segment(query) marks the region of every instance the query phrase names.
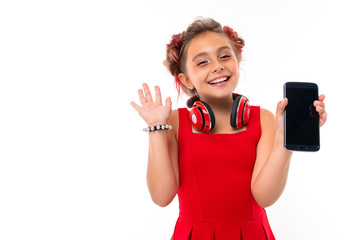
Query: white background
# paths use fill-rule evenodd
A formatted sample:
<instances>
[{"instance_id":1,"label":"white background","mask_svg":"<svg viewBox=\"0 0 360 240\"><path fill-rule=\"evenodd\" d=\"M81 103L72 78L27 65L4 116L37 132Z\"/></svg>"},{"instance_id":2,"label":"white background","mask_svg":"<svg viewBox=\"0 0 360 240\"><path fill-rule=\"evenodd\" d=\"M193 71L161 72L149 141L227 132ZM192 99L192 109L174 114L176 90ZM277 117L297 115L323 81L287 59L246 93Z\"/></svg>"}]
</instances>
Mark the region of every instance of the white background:
<instances>
[{"instance_id":1,"label":"white background","mask_svg":"<svg viewBox=\"0 0 360 240\"><path fill-rule=\"evenodd\" d=\"M146 185L147 135L140 130L146 125L130 105L131 99L138 102L137 91L143 82L161 86L163 97L172 96L173 108L184 106L185 98L177 99L172 77L161 64L165 57L165 46L172 34L182 32L197 16L212 17L221 23L232 27L244 38L245 44L240 81L237 91L249 97L253 105L259 105L274 112L278 101L282 99L282 86L287 81L309 81L318 83L321 94L326 94L327 123L321 130L321 150L317 153L294 153L292 160L287 187L279 200L267 210L273 231L278 239L359 239L359 154L359 110L358 101L360 41L358 26L360 19L355 1L314 0L292 1L281 0L265 1L144 1L13 1L0 2L0 239L170 239L178 214L177 197L167 208L161 208L152 203Z\"/></svg>"}]
</instances>

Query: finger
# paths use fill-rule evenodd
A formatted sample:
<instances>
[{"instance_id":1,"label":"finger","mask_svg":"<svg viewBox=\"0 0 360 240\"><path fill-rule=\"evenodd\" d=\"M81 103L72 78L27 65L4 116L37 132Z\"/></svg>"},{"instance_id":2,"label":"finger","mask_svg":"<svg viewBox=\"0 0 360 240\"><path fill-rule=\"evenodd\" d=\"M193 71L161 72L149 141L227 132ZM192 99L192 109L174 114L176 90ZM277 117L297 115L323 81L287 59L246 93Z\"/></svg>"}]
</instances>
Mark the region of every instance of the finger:
<instances>
[{"instance_id":1,"label":"finger","mask_svg":"<svg viewBox=\"0 0 360 240\"><path fill-rule=\"evenodd\" d=\"M139 111L139 110L141 107L137 104L135 102L131 101L130 103L133 108L137 111Z\"/></svg>"},{"instance_id":2,"label":"finger","mask_svg":"<svg viewBox=\"0 0 360 240\"><path fill-rule=\"evenodd\" d=\"M144 82L143 87L144 91L146 100L149 101L153 101L151 93L149 88L147 84L145 83Z\"/></svg>"},{"instance_id":3,"label":"finger","mask_svg":"<svg viewBox=\"0 0 360 240\"><path fill-rule=\"evenodd\" d=\"M324 102L325 96L326 95L322 94L319 96L319 100L315 100L314 102L314 106L316 107L319 106L323 106L321 107L325 108L325 104Z\"/></svg>"},{"instance_id":4,"label":"finger","mask_svg":"<svg viewBox=\"0 0 360 240\"><path fill-rule=\"evenodd\" d=\"M325 108L325 103L322 101L315 101L314 104L315 107L321 106L319 107Z\"/></svg>"},{"instance_id":5,"label":"finger","mask_svg":"<svg viewBox=\"0 0 360 240\"><path fill-rule=\"evenodd\" d=\"M171 99L170 97L167 97L165 101L165 106L171 108L172 104Z\"/></svg>"},{"instance_id":6,"label":"finger","mask_svg":"<svg viewBox=\"0 0 360 240\"><path fill-rule=\"evenodd\" d=\"M142 89L139 89L138 91L139 99L141 104L144 105L147 101L145 97Z\"/></svg>"},{"instance_id":7,"label":"finger","mask_svg":"<svg viewBox=\"0 0 360 240\"><path fill-rule=\"evenodd\" d=\"M322 101L314 101L314 106L316 107L320 107L325 109L325 103Z\"/></svg>"},{"instance_id":8,"label":"finger","mask_svg":"<svg viewBox=\"0 0 360 240\"><path fill-rule=\"evenodd\" d=\"M155 86L155 102L160 103L158 104L162 104L161 92L159 86Z\"/></svg>"},{"instance_id":9,"label":"finger","mask_svg":"<svg viewBox=\"0 0 360 240\"><path fill-rule=\"evenodd\" d=\"M322 114L326 112L325 110L326 109L320 106L316 106L316 111L320 114Z\"/></svg>"}]
</instances>

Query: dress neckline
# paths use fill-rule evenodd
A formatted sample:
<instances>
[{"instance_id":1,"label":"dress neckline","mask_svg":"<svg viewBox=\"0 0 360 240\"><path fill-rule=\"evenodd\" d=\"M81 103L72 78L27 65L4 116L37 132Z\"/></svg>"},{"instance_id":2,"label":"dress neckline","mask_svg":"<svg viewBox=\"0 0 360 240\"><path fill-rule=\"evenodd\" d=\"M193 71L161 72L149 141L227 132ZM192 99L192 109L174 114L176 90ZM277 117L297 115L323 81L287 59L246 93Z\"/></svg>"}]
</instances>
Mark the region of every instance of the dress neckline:
<instances>
[{"instance_id":1,"label":"dress neckline","mask_svg":"<svg viewBox=\"0 0 360 240\"><path fill-rule=\"evenodd\" d=\"M223 136L232 135L236 135L244 133L248 131L248 127L247 125L245 130L244 128L244 130L233 133L214 133L216 134L210 133L205 133L193 132L192 126L191 129L191 133L194 135L206 135L204 136L215 135Z\"/></svg>"}]
</instances>

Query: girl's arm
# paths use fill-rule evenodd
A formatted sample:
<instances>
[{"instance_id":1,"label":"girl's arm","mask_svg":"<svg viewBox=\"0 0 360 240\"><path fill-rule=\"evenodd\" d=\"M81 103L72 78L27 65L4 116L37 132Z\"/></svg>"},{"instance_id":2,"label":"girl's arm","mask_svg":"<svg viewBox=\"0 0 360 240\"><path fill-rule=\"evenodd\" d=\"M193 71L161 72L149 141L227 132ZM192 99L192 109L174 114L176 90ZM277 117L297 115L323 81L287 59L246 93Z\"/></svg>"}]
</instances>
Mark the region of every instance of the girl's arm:
<instances>
[{"instance_id":1,"label":"girl's arm","mask_svg":"<svg viewBox=\"0 0 360 240\"><path fill-rule=\"evenodd\" d=\"M164 207L168 205L173 199L177 193L179 182L179 174L177 156L177 144L176 135L178 127L178 111L171 111L171 102L170 98L167 98L164 106L162 103L160 90L158 86L155 87L155 100L154 102L147 84L143 84L144 92L141 88L138 92L142 107L133 102L131 104L149 126L162 125L168 124L173 126L173 129L169 131L163 130L149 132L149 148L147 172L147 181L148 187L152 200L158 205Z\"/></svg>"},{"instance_id":2,"label":"girl's arm","mask_svg":"<svg viewBox=\"0 0 360 240\"><path fill-rule=\"evenodd\" d=\"M278 103L276 114L276 119L272 113L264 109L261 109L261 124L262 134L257 147L257 156L253 172L251 185L253 197L261 207L267 207L275 203L282 193L286 185L291 156L292 152L285 149L284 146L284 125L283 112L288 102L286 98ZM327 115L324 103L325 95L320 95L319 100L313 103L320 115L320 127L326 122Z\"/></svg>"},{"instance_id":3,"label":"girl's arm","mask_svg":"<svg viewBox=\"0 0 360 240\"><path fill-rule=\"evenodd\" d=\"M155 131L149 133L149 150L147 172L147 182L149 191L153 201L159 206L164 207L171 203L177 192L179 184L178 155L177 142L175 136L175 132L178 128L173 125L176 125L175 120L178 114L178 111L173 111L168 124L172 125L174 128L169 131Z\"/></svg>"}]
</instances>

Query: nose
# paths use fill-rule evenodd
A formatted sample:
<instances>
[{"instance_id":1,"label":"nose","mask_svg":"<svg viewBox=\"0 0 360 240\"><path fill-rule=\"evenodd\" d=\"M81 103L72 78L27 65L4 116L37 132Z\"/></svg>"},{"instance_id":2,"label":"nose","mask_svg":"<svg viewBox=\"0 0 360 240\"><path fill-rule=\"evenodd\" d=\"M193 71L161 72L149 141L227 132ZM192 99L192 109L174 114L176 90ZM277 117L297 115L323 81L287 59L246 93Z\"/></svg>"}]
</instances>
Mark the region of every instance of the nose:
<instances>
[{"instance_id":1,"label":"nose","mask_svg":"<svg viewBox=\"0 0 360 240\"><path fill-rule=\"evenodd\" d=\"M218 72L220 72L224 70L224 66L219 62L215 62L215 63L212 70L213 73Z\"/></svg>"}]
</instances>

